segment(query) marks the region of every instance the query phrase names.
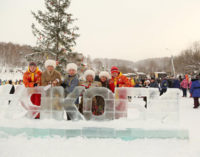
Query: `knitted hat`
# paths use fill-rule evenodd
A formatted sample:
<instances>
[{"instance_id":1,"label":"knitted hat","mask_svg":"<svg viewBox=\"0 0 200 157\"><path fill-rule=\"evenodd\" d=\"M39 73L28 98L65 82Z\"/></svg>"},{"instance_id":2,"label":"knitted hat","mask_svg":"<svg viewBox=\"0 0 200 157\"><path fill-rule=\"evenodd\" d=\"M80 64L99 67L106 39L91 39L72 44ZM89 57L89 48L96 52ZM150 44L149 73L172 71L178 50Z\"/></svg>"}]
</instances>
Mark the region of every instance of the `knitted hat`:
<instances>
[{"instance_id":1,"label":"knitted hat","mask_svg":"<svg viewBox=\"0 0 200 157\"><path fill-rule=\"evenodd\" d=\"M45 63L45 68L47 68L49 66L54 66L52 67L56 68L56 61L52 60L48 59L50 60L46 60Z\"/></svg>"},{"instance_id":2,"label":"knitted hat","mask_svg":"<svg viewBox=\"0 0 200 157\"><path fill-rule=\"evenodd\" d=\"M86 70L84 73L85 81L88 75L90 75L94 78L93 79L95 78L95 72L92 70Z\"/></svg>"},{"instance_id":3,"label":"knitted hat","mask_svg":"<svg viewBox=\"0 0 200 157\"><path fill-rule=\"evenodd\" d=\"M119 73L119 69L115 66L114 65L111 69L111 73L115 73L113 72Z\"/></svg>"},{"instance_id":4,"label":"knitted hat","mask_svg":"<svg viewBox=\"0 0 200 157\"><path fill-rule=\"evenodd\" d=\"M77 73L77 65L74 63L70 63L68 64L67 65L66 70L67 72L71 69L75 70Z\"/></svg>"},{"instance_id":5,"label":"knitted hat","mask_svg":"<svg viewBox=\"0 0 200 157\"><path fill-rule=\"evenodd\" d=\"M29 66L37 66L35 62L31 62L30 61Z\"/></svg>"},{"instance_id":6,"label":"knitted hat","mask_svg":"<svg viewBox=\"0 0 200 157\"><path fill-rule=\"evenodd\" d=\"M108 72L106 71L101 71L99 74L99 78L101 78L103 76L107 78L108 79L110 79L110 76Z\"/></svg>"}]
</instances>

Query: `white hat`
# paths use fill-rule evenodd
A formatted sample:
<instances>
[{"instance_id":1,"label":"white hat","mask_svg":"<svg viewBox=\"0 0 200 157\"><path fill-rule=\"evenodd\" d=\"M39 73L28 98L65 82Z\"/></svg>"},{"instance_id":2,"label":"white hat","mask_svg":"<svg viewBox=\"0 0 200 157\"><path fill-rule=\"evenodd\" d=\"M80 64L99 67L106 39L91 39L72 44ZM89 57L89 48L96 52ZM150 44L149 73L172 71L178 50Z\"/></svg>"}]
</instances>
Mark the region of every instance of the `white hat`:
<instances>
[{"instance_id":1,"label":"white hat","mask_svg":"<svg viewBox=\"0 0 200 157\"><path fill-rule=\"evenodd\" d=\"M92 75L93 79L95 78L95 72L92 70L86 70L84 73L85 81L88 75Z\"/></svg>"},{"instance_id":2,"label":"white hat","mask_svg":"<svg viewBox=\"0 0 200 157\"><path fill-rule=\"evenodd\" d=\"M149 84L150 82L151 81L147 80L144 82Z\"/></svg>"},{"instance_id":3,"label":"white hat","mask_svg":"<svg viewBox=\"0 0 200 157\"><path fill-rule=\"evenodd\" d=\"M103 76L107 78L108 79L110 79L110 76L108 72L106 71L101 71L99 74L99 78L101 78Z\"/></svg>"},{"instance_id":4,"label":"white hat","mask_svg":"<svg viewBox=\"0 0 200 157\"><path fill-rule=\"evenodd\" d=\"M49 66L54 66L52 67L56 68L56 61L52 60L48 59L50 60L46 60L45 63L45 68L47 68Z\"/></svg>"},{"instance_id":5,"label":"white hat","mask_svg":"<svg viewBox=\"0 0 200 157\"><path fill-rule=\"evenodd\" d=\"M68 64L67 65L66 70L67 72L71 69L75 70L77 73L77 65L74 63L70 63Z\"/></svg>"}]
</instances>

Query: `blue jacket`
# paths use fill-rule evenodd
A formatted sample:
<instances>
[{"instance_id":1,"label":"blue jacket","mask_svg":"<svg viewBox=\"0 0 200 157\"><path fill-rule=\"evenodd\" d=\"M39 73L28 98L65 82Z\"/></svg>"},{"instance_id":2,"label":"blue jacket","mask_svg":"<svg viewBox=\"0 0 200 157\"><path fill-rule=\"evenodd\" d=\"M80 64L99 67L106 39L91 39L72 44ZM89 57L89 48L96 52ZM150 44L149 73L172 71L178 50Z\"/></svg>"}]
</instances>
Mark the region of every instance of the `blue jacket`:
<instances>
[{"instance_id":1,"label":"blue jacket","mask_svg":"<svg viewBox=\"0 0 200 157\"><path fill-rule=\"evenodd\" d=\"M190 92L192 95L192 97L200 97L200 81L198 80L194 80L196 81L192 81L192 86L191 84Z\"/></svg>"},{"instance_id":2,"label":"blue jacket","mask_svg":"<svg viewBox=\"0 0 200 157\"><path fill-rule=\"evenodd\" d=\"M167 80L163 80L161 83L161 89L167 89L168 85L168 81Z\"/></svg>"},{"instance_id":3,"label":"blue jacket","mask_svg":"<svg viewBox=\"0 0 200 157\"><path fill-rule=\"evenodd\" d=\"M173 82L173 88L180 88L180 84L179 80L175 79Z\"/></svg>"},{"instance_id":4,"label":"blue jacket","mask_svg":"<svg viewBox=\"0 0 200 157\"><path fill-rule=\"evenodd\" d=\"M63 85L65 90L65 94L67 95L73 91L75 87L79 85L79 80L77 75L73 76L68 75L64 80Z\"/></svg>"}]
</instances>

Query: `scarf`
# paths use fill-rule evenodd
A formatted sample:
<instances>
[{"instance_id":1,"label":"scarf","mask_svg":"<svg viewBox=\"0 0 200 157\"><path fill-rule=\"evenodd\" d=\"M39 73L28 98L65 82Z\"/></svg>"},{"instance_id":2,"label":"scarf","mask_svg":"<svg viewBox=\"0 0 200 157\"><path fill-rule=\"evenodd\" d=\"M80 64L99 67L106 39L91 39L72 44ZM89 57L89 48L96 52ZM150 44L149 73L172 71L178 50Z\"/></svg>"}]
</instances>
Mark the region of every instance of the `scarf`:
<instances>
[{"instance_id":1,"label":"scarf","mask_svg":"<svg viewBox=\"0 0 200 157\"><path fill-rule=\"evenodd\" d=\"M31 72L30 69L31 68L28 68L28 72L31 73L31 83L32 82L36 81L35 80L35 75L39 70L38 66L34 72Z\"/></svg>"}]
</instances>

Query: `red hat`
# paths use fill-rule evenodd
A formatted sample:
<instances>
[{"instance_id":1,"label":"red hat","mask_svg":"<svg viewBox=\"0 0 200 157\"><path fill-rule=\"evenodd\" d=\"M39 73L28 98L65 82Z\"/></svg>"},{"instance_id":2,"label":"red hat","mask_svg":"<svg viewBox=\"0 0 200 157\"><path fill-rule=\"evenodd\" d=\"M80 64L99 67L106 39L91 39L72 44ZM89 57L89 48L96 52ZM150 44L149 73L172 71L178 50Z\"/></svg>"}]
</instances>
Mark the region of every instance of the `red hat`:
<instances>
[{"instance_id":1,"label":"red hat","mask_svg":"<svg viewBox=\"0 0 200 157\"><path fill-rule=\"evenodd\" d=\"M29 66L37 66L35 62L31 62L30 61Z\"/></svg>"},{"instance_id":2,"label":"red hat","mask_svg":"<svg viewBox=\"0 0 200 157\"><path fill-rule=\"evenodd\" d=\"M113 66L111 69L111 73L115 73L113 72L119 73L119 69L117 67Z\"/></svg>"}]
</instances>

